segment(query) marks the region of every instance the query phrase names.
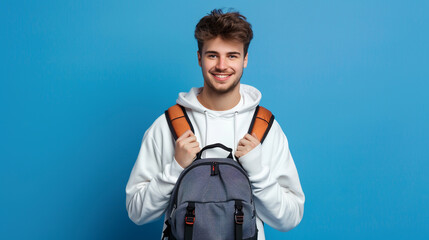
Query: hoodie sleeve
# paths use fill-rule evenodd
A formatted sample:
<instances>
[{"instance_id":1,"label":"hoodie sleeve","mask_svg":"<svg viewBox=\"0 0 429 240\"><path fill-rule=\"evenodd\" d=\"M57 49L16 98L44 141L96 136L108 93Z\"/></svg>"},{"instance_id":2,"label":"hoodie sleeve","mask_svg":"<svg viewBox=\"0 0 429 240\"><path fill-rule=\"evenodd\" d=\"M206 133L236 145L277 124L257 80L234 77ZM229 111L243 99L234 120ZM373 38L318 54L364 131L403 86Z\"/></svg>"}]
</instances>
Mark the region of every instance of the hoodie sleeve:
<instances>
[{"instance_id":1,"label":"hoodie sleeve","mask_svg":"<svg viewBox=\"0 0 429 240\"><path fill-rule=\"evenodd\" d=\"M305 197L301 187L297 171L294 162L290 153L287 139L277 121L274 121L271 129L262 145L260 144L251 151L240 158L240 162L248 174L253 188L253 192L255 199L255 204L257 213L261 220L277 230L284 231L289 231L300 223L303 216Z\"/></svg>"},{"instance_id":2,"label":"hoodie sleeve","mask_svg":"<svg viewBox=\"0 0 429 240\"><path fill-rule=\"evenodd\" d=\"M174 147L171 143L167 146L163 145L162 152L157 143L164 140L163 138L170 138L170 141L164 139L167 142L171 142L171 134L163 131L162 120L166 122L165 117L161 116L147 131L143 138L139 154L131 173L126 188L126 206L130 219L135 223L139 225L155 220L163 214L167 208L171 193L180 174L183 169L174 158Z\"/></svg>"}]
</instances>

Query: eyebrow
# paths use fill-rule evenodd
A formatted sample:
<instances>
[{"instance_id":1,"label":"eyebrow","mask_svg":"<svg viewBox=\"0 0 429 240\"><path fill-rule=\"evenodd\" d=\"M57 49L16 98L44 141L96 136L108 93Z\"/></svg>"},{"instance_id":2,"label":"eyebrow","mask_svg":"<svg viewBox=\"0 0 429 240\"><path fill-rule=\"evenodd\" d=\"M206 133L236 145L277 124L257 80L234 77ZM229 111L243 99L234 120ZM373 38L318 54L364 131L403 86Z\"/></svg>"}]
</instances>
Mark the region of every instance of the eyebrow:
<instances>
[{"instance_id":1,"label":"eyebrow","mask_svg":"<svg viewBox=\"0 0 429 240\"><path fill-rule=\"evenodd\" d=\"M206 51L205 54L218 54L218 52L214 51ZM241 53L239 52L234 52L236 51L232 52L228 52L227 54L232 55L234 54L241 55Z\"/></svg>"}]
</instances>

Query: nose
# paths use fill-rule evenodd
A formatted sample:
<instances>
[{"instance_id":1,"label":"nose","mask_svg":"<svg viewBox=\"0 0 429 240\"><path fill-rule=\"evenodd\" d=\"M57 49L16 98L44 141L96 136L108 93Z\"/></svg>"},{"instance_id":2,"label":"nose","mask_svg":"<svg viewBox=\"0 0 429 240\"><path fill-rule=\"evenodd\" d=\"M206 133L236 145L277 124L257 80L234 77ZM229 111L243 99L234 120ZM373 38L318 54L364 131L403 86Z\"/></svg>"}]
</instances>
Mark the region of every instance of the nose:
<instances>
[{"instance_id":1,"label":"nose","mask_svg":"<svg viewBox=\"0 0 429 240\"><path fill-rule=\"evenodd\" d=\"M216 65L217 70L222 71L226 70L227 68L225 59L223 57L219 57Z\"/></svg>"}]
</instances>

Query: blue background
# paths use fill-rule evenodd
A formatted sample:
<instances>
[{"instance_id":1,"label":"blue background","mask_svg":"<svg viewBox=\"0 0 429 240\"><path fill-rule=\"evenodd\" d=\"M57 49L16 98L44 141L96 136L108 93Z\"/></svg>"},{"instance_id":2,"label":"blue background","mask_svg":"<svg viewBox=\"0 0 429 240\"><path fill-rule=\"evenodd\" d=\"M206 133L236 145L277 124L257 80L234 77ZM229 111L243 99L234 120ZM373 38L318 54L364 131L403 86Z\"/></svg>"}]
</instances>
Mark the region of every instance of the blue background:
<instances>
[{"instance_id":1,"label":"blue background","mask_svg":"<svg viewBox=\"0 0 429 240\"><path fill-rule=\"evenodd\" d=\"M232 7L242 12L252 24L255 35L249 51L249 63L241 82L256 86L263 94L262 104L273 112L287 135L306 197L304 219L298 227L286 234L267 227L267 239L423 239L428 236L428 183L429 129L428 125L429 55L429 1L218 1L217 1L16 1L0 1L0 111L1 158L0 239L159 239L162 221L136 227L128 218L125 206L125 186L137 155L144 132L163 111L175 102L178 92L202 85L202 76L197 61L197 44L192 35L197 21L215 7Z\"/></svg>"}]
</instances>

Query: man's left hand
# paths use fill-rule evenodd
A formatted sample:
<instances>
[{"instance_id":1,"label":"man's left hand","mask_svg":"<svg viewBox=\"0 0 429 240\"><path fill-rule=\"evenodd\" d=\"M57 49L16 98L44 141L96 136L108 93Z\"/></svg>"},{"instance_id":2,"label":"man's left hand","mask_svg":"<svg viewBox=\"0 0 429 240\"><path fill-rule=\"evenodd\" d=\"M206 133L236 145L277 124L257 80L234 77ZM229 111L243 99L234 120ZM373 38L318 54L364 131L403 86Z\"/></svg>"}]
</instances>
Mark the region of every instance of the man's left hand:
<instances>
[{"instance_id":1,"label":"man's left hand","mask_svg":"<svg viewBox=\"0 0 429 240\"><path fill-rule=\"evenodd\" d=\"M255 133L251 134L253 135L247 134L239 141L237 149L235 153L235 156L239 158L243 156L252 150L257 146L258 146L260 142L257 137Z\"/></svg>"}]
</instances>

